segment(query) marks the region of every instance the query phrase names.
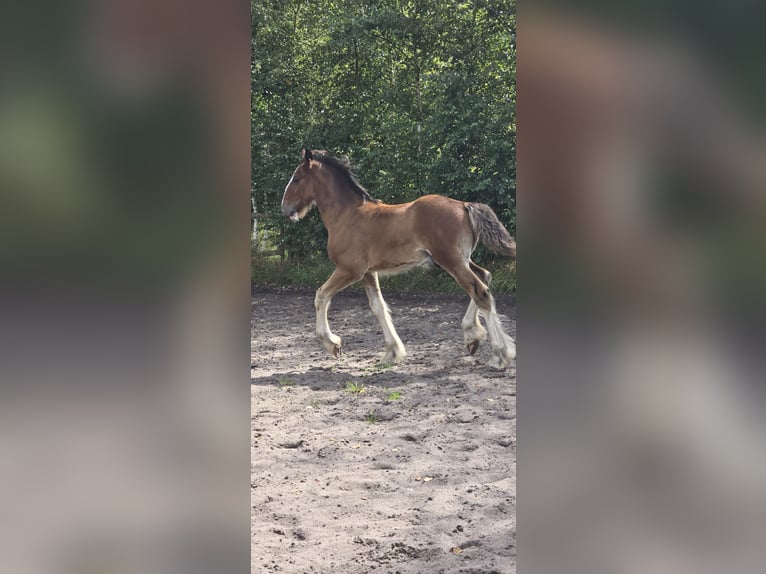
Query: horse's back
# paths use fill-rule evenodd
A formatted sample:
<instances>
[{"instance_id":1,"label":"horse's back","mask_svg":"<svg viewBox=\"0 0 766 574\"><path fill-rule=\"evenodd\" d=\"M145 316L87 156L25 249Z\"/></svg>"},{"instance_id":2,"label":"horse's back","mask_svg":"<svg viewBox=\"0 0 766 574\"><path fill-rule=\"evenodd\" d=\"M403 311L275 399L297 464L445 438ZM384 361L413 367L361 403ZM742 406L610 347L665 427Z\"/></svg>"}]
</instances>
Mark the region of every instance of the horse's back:
<instances>
[{"instance_id":1,"label":"horse's back","mask_svg":"<svg viewBox=\"0 0 766 574\"><path fill-rule=\"evenodd\" d=\"M420 240L440 265L455 265L464 257L472 251L475 244L475 238L464 202L438 195L428 195L415 200L412 204L413 217L416 222Z\"/></svg>"},{"instance_id":2,"label":"horse's back","mask_svg":"<svg viewBox=\"0 0 766 574\"><path fill-rule=\"evenodd\" d=\"M420 226L426 228L432 228L453 234L462 230L466 225L470 225L464 202L439 195L426 195L412 202L411 209Z\"/></svg>"},{"instance_id":3,"label":"horse's back","mask_svg":"<svg viewBox=\"0 0 766 574\"><path fill-rule=\"evenodd\" d=\"M464 208L464 202L453 199L445 196L433 194L429 194L421 197L412 202L412 206L418 206L423 209L442 211L446 211L461 212Z\"/></svg>"},{"instance_id":4,"label":"horse's back","mask_svg":"<svg viewBox=\"0 0 766 574\"><path fill-rule=\"evenodd\" d=\"M419 230L429 227L431 223L442 225L452 226L452 230L468 220L464 202L452 199L444 196L431 194L420 197L410 202L399 204L368 204L365 212L366 224L371 225L376 231L384 231L381 227L393 226L397 231L407 230L408 234L415 233Z\"/></svg>"}]
</instances>

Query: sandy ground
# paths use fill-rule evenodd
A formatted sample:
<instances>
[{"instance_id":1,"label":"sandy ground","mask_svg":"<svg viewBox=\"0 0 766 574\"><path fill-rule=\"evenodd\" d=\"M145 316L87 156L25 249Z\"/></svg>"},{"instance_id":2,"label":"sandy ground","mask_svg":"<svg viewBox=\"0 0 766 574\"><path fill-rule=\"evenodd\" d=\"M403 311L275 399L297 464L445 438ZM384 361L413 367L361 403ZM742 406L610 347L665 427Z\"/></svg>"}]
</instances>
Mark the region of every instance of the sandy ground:
<instances>
[{"instance_id":1,"label":"sandy ground","mask_svg":"<svg viewBox=\"0 0 766 574\"><path fill-rule=\"evenodd\" d=\"M335 297L329 316L333 331L343 338L344 355L339 361L328 356L314 336L313 292L253 291L251 311L251 412L251 530L252 572L367 574L515 573L516 569L516 409L515 366L503 372L488 367L489 350L484 343L473 358L466 353L459 324L468 302L467 296L387 294L383 291L408 354L403 364L389 369L378 364L383 354L382 333L361 292L346 291ZM502 297L496 302L500 315L515 316L514 298ZM508 333L515 336L515 321L503 317Z\"/></svg>"}]
</instances>

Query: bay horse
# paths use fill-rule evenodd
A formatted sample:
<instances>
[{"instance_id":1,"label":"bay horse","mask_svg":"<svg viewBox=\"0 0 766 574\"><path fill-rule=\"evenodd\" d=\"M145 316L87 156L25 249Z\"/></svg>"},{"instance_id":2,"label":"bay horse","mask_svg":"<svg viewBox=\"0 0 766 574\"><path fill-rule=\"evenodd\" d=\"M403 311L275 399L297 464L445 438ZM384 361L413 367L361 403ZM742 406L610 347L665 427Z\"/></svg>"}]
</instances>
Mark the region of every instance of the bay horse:
<instances>
[{"instance_id":1,"label":"bay horse","mask_svg":"<svg viewBox=\"0 0 766 574\"><path fill-rule=\"evenodd\" d=\"M418 266L434 263L451 274L472 299L461 324L469 354L474 354L482 340L488 336L492 351L489 366L505 369L516 356L515 341L505 332L496 311L494 299L489 290L491 273L473 262L471 256L479 241L495 253L515 257L517 245L491 208L484 204L459 201L438 195L427 195L405 204L388 205L373 197L357 181L346 158L338 158L322 150L303 148L301 161L286 186L281 205L282 214L296 223L316 205L328 233L327 252L336 269L315 294L316 335L328 352L337 358L341 353L341 339L330 330L327 315L332 296L354 283L362 281L372 311L383 330L385 345L384 363L396 364L406 356L405 349L392 323L389 310L381 295L378 275L400 273ZM479 322L480 315L486 323L486 330Z\"/></svg>"}]
</instances>

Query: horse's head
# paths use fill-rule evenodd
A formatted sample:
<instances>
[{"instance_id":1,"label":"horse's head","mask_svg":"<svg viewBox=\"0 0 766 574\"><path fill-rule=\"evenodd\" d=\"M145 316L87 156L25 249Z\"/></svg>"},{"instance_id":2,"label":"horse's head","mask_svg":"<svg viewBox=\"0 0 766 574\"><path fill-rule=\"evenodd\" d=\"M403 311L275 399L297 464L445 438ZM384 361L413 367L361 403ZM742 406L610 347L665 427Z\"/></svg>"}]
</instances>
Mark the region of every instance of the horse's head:
<instances>
[{"instance_id":1,"label":"horse's head","mask_svg":"<svg viewBox=\"0 0 766 574\"><path fill-rule=\"evenodd\" d=\"M281 204L281 209L284 216L295 222L303 218L316 203L315 189L316 185L316 176L315 171L317 167L316 162L312 162L313 157L310 149L302 148L302 161L295 170L285 189Z\"/></svg>"}]
</instances>

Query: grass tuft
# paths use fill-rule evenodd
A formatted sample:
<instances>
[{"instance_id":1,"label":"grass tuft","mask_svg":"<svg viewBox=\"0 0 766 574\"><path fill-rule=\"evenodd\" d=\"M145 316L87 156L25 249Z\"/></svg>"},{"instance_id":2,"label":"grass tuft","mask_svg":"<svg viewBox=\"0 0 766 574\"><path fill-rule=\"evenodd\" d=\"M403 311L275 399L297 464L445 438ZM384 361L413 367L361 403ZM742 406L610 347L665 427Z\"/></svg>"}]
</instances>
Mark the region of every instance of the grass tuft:
<instances>
[{"instance_id":1,"label":"grass tuft","mask_svg":"<svg viewBox=\"0 0 766 574\"><path fill-rule=\"evenodd\" d=\"M374 424L380 421L379 417L375 411L369 411L365 417L365 421L369 424Z\"/></svg>"},{"instance_id":2,"label":"grass tuft","mask_svg":"<svg viewBox=\"0 0 766 574\"><path fill-rule=\"evenodd\" d=\"M345 391L354 394L362 394L366 392L366 387L362 384L350 381L346 384Z\"/></svg>"}]
</instances>

